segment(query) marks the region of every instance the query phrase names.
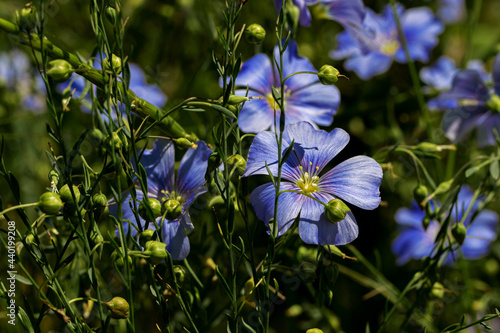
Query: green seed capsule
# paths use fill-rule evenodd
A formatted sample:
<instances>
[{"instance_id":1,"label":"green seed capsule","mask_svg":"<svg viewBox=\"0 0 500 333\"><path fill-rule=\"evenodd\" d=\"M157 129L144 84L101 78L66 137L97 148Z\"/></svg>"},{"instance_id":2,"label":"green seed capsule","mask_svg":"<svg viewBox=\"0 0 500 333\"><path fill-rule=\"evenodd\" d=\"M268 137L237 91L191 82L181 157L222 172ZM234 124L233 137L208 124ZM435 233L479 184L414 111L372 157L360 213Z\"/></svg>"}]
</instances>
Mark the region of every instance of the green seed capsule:
<instances>
[{"instance_id":1,"label":"green seed capsule","mask_svg":"<svg viewBox=\"0 0 500 333\"><path fill-rule=\"evenodd\" d=\"M29 3L22 9L20 11L16 11L15 18L16 18L16 22L20 30L30 31L30 30L34 29L38 20L38 15L35 8Z\"/></svg>"},{"instance_id":2,"label":"green seed capsule","mask_svg":"<svg viewBox=\"0 0 500 333\"><path fill-rule=\"evenodd\" d=\"M114 148L115 152L116 151L122 148L123 144L123 143L118 133L116 131L111 134L107 136L104 140L104 147L110 151Z\"/></svg>"},{"instance_id":3,"label":"green seed capsule","mask_svg":"<svg viewBox=\"0 0 500 333\"><path fill-rule=\"evenodd\" d=\"M104 208L107 204L108 202L106 196L102 193L97 193L93 195L92 199L92 203L94 208Z\"/></svg>"},{"instance_id":4,"label":"green seed capsule","mask_svg":"<svg viewBox=\"0 0 500 333\"><path fill-rule=\"evenodd\" d=\"M153 238L155 231L151 229L145 229L140 235L139 240L139 244L143 247L145 247L145 244Z\"/></svg>"},{"instance_id":5,"label":"green seed capsule","mask_svg":"<svg viewBox=\"0 0 500 333\"><path fill-rule=\"evenodd\" d=\"M97 128L93 128L88 134L88 136L92 143L96 145L100 145L103 141L104 139L104 135L101 130L100 130Z\"/></svg>"},{"instance_id":6,"label":"green seed capsule","mask_svg":"<svg viewBox=\"0 0 500 333\"><path fill-rule=\"evenodd\" d=\"M320 82L324 85L332 85L338 81L339 71L334 67L330 65L323 65L318 72L318 78Z\"/></svg>"},{"instance_id":7,"label":"green seed capsule","mask_svg":"<svg viewBox=\"0 0 500 333\"><path fill-rule=\"evenodd\" d=\"M181 284L185 282L186 282L187 277L187 273L186 269L182 266L178 265L175 265L173 270L176 278L177 282Z\"/></svg>"},{"instance_id":8,"label":"green seed capsule","mask_svg":"<svg viewBox=\"0 0 500 333\"><path fill-rule=\"evenodd\" d=\"M57 59L49 62L48 61L47 75L53 79L54 81L59 83L67 81L71 76L73 72L73 68L70 63L63 59Z\"/></svg>"},{"instance_id":9,"label":"green seed capsule","mask_svg":"<svg viewBox=\"0 0 500 333\"><path fill-rule=\"evenodd\" d=\"M107 57L103 62L104 64L104 68L108 70L115 70L113 71L117 74L120 74L122 69L122 63L121 58L113 54L112 53L111 60L111 64Z\"/></svg>"},{"instance_id":10,"label":"green seed capsule","mask_svg":"<svg viewBox=\"0 0 500 333\"><path fill-rule=\"evenodd\" d=\"M117 319L124 319L128 318L129 314L129 304L124 298L120 297L115 297L106 303L102 303L104 304L108 307L111 312L111 317Z\"/></svg>"},{"instance_id":11,"label":"green seed capsule","mask_svg":"<svg viewBox=\"0 0 500 333\"><path fill-rule=\"evenodd\" d=\"M111 24L113 25L116 23L118 15L118 13L116 9L110 6L108 6L107 8L106 6L105 13L106 17Z\"/></svg>"},{"instance_id":12,"label":"green seed capsule","mask_svg":"<svg viewBox=\"0 0 500 333\"><path fill-rule=\"evenodd\" d=\"M166 219L170 220L174 220L178 218L179 218L182 213L182 206L179 201L171 199L166 201L162 204L162 215L165 214Z\"/></svg>"},{"instance_id":13,"label":"green seed capsule","mask_svg":"<svg viewBox=\"0 0 500 333\"><path fill-rule=\"evenodd\" d=\"M59 194L51 192L46 192L40 196L38 205L43 212L48 215L58 215L60 212L64 205L64 204Z\"/></svg>"},{"instance_id":14,"label":"green seed capsule","mask_svg":"<svg viewBox=\"0 0 500 333\"><path fill-rule=\"evenodd\" d=\"M176 140L176 146L182 149L187 149L191 148L196 149L197 147L198 146L194 143L185 138L180 138Z\"/></svg>"},{"instance_id":15,"label":"green seed capsule","mask_svg":"<svg viewBox=\"0 0 500 333\"><path fill-rule=\"evenodd\" d=\"M149 205L151 209L151 213L148 212L146 205L144 201L144 200L140 202L139 209L139 215L148 222L152 222L153 221L157 219L155 218L162 216L162 206L158 199L152 198L147 198Z\"/></svg>"},{"instance_id":16,"label":"green seed capsule","mask_svg":"<svg viewBox=\"0 0 500 333\"><path fill-rule=\"evenodd\" d=\"M245 29L245 34L247 41L253 44L259 44L265 39L266 33L265 29L260 25L255 23L250 25Z\"/></svg>"},{"instance_id":17,"label":"green seed capsule","mask_svg":"<svg viewBox=\"0 0 500 333\"><path fill-rule=\"evenodd\" d=\"M146 242L145 247L144 254L150 256L146 260L152 264L155 265L162 263L164 259L168 256L168 254L166 250L166 244L162 242L158 241L151 240L151 241Z\"/></svg>"},{"instance_id":18,"label":"green seed capsule","mask_svg":"<svg viewBox=\"0 0 500 333\"><path fill-rule=\"evenodd\" d=\"M68 184L65 184L59 191L60 196L62 201L67 205L70 206L74 206L75 202L72 195L70 190ZM78 187L72 184L72 188L76 199L77 204L79 202L80 196L80 192Z\"/></svg>"},{"instance_id":19,"label":"green seed capsule","mask_svg":"<svg viewBox=\"0 0 500 333\"><path fill-rule=\"evenodd\" d=\"M414 197L418 204L419 204L426 199L425 198L429 195L429 192L426 186L421 184L420 184L413 190Z\"/></svg>"},{"instance_id":20,"label":"green seed capsule","mask_svg":"<svg viewBox=\"0 0 500 333\"><path fill-rule=\"evenodd\" d=\"M333 199L326 205L325 210L325 214L328 221L335 224L345 219L347 213L351 211L347 205L342 201L339 199Z\"/></svg>"},{"instance_id":21,"label":"green seed capsule","mask_svg":"<svg viewBox=\"0 0 500 333\"><path fill-rule=\"evenodd\" d=\"M234 167L237 175L240 175L244 173L247 164L245 160L241 155L237 154L234 155L231 155L227 160L228 163L230 167L230 170L233 170Z\"/></svg>"},{"instance_id":22,"label":"green seed capsule","mask_svg":"<svg viewBox=\"0 0 500 333\"><path fill-rule=\"evenodd\" d=\"M309 329L305 332L308 333L322 333L324 332L320 329L316 328L311 328L313 329Z\"/></svg>"}]
</instances>

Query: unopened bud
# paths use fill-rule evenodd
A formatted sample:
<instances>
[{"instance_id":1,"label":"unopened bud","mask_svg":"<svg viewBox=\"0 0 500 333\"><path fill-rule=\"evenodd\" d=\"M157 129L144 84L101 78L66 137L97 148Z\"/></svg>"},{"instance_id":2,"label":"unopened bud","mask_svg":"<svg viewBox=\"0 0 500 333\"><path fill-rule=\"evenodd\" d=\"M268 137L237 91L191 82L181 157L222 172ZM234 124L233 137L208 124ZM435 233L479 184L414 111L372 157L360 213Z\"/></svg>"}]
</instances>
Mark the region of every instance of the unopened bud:
<instances>
[{"instance_id":1,"label":"unopened bud","mask_svg":"<svg viewBox=\"0 0 500 333\"><path fill-rule=\"evenodd\" d=\"M40 196L38 205L43 212L48 215L58 215L63 207L64 205L59 194L51 192L46 192Z\"/></svg>"},{"instance_id":2,"label":"unopened bud","mask_svg":"<svg viewBox=\"0 0 500 333\"><path fill-rule=\"evenodd\" d=\"M145 243L145 249L143 253L148 256L150 257L145 259L147 260L147 261L154 265L160 264L168 255L167 251L166 250L166 244L162 242L152 240Z\"/></svg>"},{"instance_id":3,"label":"unopened bud","mask_svg":"<svg viewBox=\"0 0 500 333\"><path fill-rule=\"evenodd\" d=\"M94 246L98 244L100 244L104 242L104 240L103 236L99 233L95 231L92 231L90 235L90 239L92 246Z\"/></svg>"},{"instance_id":4,"label":"unopened bud","mask_svg":"<svg viewBox=\"0 0 500 333\"><path fill-rule=\"evenodd\" d=\"M116 23L118 15L118 13L116 9L110 6L108 6L107 8L106 6L105 13L106 17L111 24L113 25Z\"/></svg>"},{"instance_id":5,"label":"unopened bud","mask_svg":"<svg viewBox=\"0 0 500 333\"><path fill-rule=\"evenodd\" d=\"M139 214L142 218L148 222L152 222L153 221L157 219L155 218L162 216L161 208L161 204L158 199L152 198L146 198L140 202L139 209ZM151 211L148 210L146 206L145 200L147 200L151 209Z\"/></svg>"},{"instance_id":6,"label":"unopened bud","mask_svg":"<svg viewBox=\"0 0 500 333\"><path fill-rule=\"evenodd\" d=\"M67 81L71 76L73 72L73 68L70 63L63 59L57 59L49 62L48 61L47 75L53 79L54 81L59 83Z\"/></svg>"},{"instance_id":7,"label":"unopened bud","mask_svg":"<svg viewBox=\"0 0 500 333\"><path fill-rule=\"evenodd\" d=\"M428 230L427 229L430 223L430 218L426 216L425 216L422 221L422 226L424 230Z\"/></svg>"},{"instance_id":8,"label":"unopened bud","mask_svg":"<svg viewBox=\"0 0 500 333\"><path fill-rule=\"evenodd\" d=\"M185 282L186 282L186 280L188 275L186 270L183 266L177 265L175 265L173 271L177 282L181 284Z\"/></svg>"},{"instance_id":9,"label":"unopened bud","mask_svg":"<svg viewBox=\"0 0 500 333\"><path fill-rule=\"evenodd\" d=\"M197 147L198 146L194 143L185 138L178 138L176 141L177 147L178 147L182 149L187 149L191 148L196 149Z\"/></svg>"},{"instance_id":10,"label":"unopened bud","mask_svg":"<svg viewBox=\"0 0 500 333\"><path fill-rule=\"evenodd\" d=\"M34 243L35 245L35 238L33 234L28 234L25 239L26 244L29 246L33 245Z\"/></svg>"},{"instance_id":11,"label":"unopened bud","mask_svg":"<svg viewBox=\"0 0 500 333\"><path fill-rule=\"evenodd\" d=\"M19 11L16 11L15 18L16 16L16 22L20 30L26 30L28 31L33 29L36 25L38 18L38 16L35 7L33 7L30 2L24 8Z\"/></svg>"},{"instance_id":12,"label":"unopened bud","mask_svg":"<svg viewBox=\"0 0 500 333\"><path fill-rule=\"evenodd\" d=\"M129 314L129 304L124 298L120 297L114 297L114 298L109 301L110 302L102 303L104 304L108 307L111 312L111 317L117 319L124 319L128 318Z\"/></svg>"},{"instance_id":13,"label":"unopened bud","mask_svg":"<svg viewBox=\"0 0 500 333\"><path fill-rule=\"evenodd\" d=\"M111 151L114 146L114 148L115 152L116 151L122 148L123 144L123 143L117 131L116 131L111 134L107 136L104 140L104 144L107 149Z\"/></svg>"},{"instance_id":14,"label":"unopened bud","mask_svg":"<svg viewBox=\"0 0 500 333\"><path fill-rule=\"evenodd\" d=\"M229 95L228 102L226 102L230 105L236 105L247 101L251 99L249 97L234 95ZM221 102L222 102L222 97L218 100Z\"/></svg>"},{"instance_id":15,"label":"unopened bud","mask_svg":"<svg viewBox=\"0 0 500 333\"><path fill-rule=\"evenodd\" d=\"M145 244L153 238L155 231L151 229L145 229L140 235L139 240L139 244L143 247L145 247Z\"/></svg>"},{"instance_id":16,"label":"unopened bud","mask_svg":"<svg viewBox=\"0 0 500 333\"><path fill-rule=\"evenodd\" d=\"M111 64L107 57L105 60L104 58L104 68L108 70L113 70L116 74L120 74L122 69L122 63L121 58L113 54L112 53L111 60Z\"/></svg>"},{"instance_id":17,"label":"unopened bud","mask_svg":"<svg viewBox=\"0 0 500 333\"><path fill-rule=\"evenodd\" d=\"M431 295L436 298L438 299L442 299L444 295L445 289L444 291L444 286L440 283L439 282L435 282L432 287L431 290Z\"/></svg>"},{"instance_id":18,"label":"unopened bud","mask_svg":"<svg viewBox=\"0 0 500 333\"><path fill-rule=\"evenodd\" d=\"M92 143L96 145L98 145L102 142L104 138L104 133L103 135L102 131L97 128L93 128L89 133L88 136Z\"/></svg>"},{"instance_id":19,"label":"unopened bud","mask_svg":"<svg viewBox=\"0 0 500 333\"><path fill-rule=\"evenodd\" d=\"M221 158L218 152L214 152L209 156L208 161L208 169L206 169L210 172L216 169L220 166L221 162Z\"/></svg>"},{"instance_id":20,"label":"unopened bud","mask_svg":"<svg viewBox=\"0 0 500 333\"><path fill-rule=\"evenodd\" d=\"M420 184L414 189L413 194L415 199L420 206L420 204L421 202L425 200L425 199L429 194L429 192L426 186L421 184Z\"/></svg>"},{"instance_id":21,"label":"unopened bud","mask_svg":"<svg viewBox=\"0 0 500 333\"><path fill-rule=\"evenodd\" d=\"M313 329L309 329L305 332L308 333L322 333L324 332L320 329L316 328L311 328Z\"/></svg>"},{"instance_id":22,"label":"unopened bud","mask_svg":"<svg viewBox=\"0 0 500 333\"><path fill-rule=\"evenodd\" d=\"M116 250L113 251L111 255L111 261L115 263L117 267L123 267L125 264L124 259L121 254L121 247L119 252ZM129 255L128 258L129 266L132 265L133 262L131 257Z\"/></svg>"},{"instance_id":23,"label":"unopened bud","mask_svg":"<svg viewBox=\"0 0 500 333\"><path fill-rule=\"evenodd\" d=\"M255 23L250 25L245 29L245 34L247 41L253 44L259 44L265 39L266 33L265 29L260 25Z\"/></svg>"},{"instance_id":24,"label":"unopened bud","mask_svg":"<svg viewBox=\"0 0 500 333\"><path fill-rule=\"evenodd\" d=\"M161 209L162 215L165 214L165 217L169 220L174 220L180 217L182 213L182 206L179 201L172 199L165 201L162 205Z\"/></svg>"},{"instance_id":25,"label":"unopened bud","mask_svg":"<svg viewBox=\"0 0 500 333\"><path fill-rule=\"evenodd\" d=\"M235 154L228 157L227 161L231 171L234 167L236 174L239 175L243 174L246 168L247 163L244 158L240 155L239 154Z\"/></svg>"},{"instance_id":26,"label":"unopened bud","mask_svg":"<svg viewBox=\"0 0 500 333\"><path fill-rule=\"evenodd\" d=\"M451 230L454 238L457 242L460 246L461 245L464 243L466 236L467 231L465 226L461 223L458 223L454 225Z\"/></svg>"},{"instance_id":27,"label":"unopened bud","mask_svg":"<svg viewBox=\"0 0 500 333\"><path fill-rule=\"evenodd\" d=\"M326 205L325 210L325 214L328 221L332 223L337 223L345 219L347 213L351 211L349 208L342 200L338 199L333 199Z\"/></svg>"},{"instance_id":28,"label":"unopened bud","mask_svg":"<svg viewBox=\"0 0 500 333\"><path fill-rule=\"evenodd\" d=\"M74 206L75 202L71 193L71 191L67 183L59 190L59 192L61 199L66 205L70 206ZM77 204L78 203L80 198L80 192L77 186L73 185L72 184L72 189L74 193Z\"/></svg>"},{"instance_id":29,"label":"unopened bud","mask_svg":"<svg viewBox=\"0 0 500 333\"><path fill-rule=\"evenodd\" d=\"M251 278L245 282L244 289L244 295L246 298L246 299L251 301L255 300L255 294L253 293L255 285L254 280L255 279Z\"/></svg>"},{"instance_id":30,"label":"unopened bud","mask_svg":"<svg viewBox=\"0 0 500 333\"><path fill-rule=\"evenodd\" d=\"M332 85L338 81L339 71L334 67L330 65L323 65L318 72L318 78L320 82L324 85Z\"/></svg>"},{"instance_id":31,"label":"unopened bud","mask_svg":"<svg viewBox=\"0 0 500 333\"><path fill-rule=\"evenodd\" d=\"M94 208L102 208L106 206L108 202L106 196L102 193L97 193L93 195L92 200L92 204Z\"/></svg>"}]
</instances>

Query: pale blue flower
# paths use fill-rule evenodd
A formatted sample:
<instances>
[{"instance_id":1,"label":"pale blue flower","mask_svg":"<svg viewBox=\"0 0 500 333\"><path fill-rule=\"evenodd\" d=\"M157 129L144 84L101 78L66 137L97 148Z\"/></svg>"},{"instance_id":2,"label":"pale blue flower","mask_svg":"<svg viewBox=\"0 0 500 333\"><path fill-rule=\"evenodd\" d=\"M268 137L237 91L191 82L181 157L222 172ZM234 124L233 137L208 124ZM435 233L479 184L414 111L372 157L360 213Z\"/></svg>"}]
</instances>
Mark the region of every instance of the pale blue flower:
<instances>
[{"instance_id":1,"label":"pale blue flower","mask_svg":"<svg viewBox=\"0 0 500 333\"><path fill-rule=\"evenodd\" d=\"M382 178L382 169L376 161L366 156L357 156L344 161L325 173L321 171L348 143L349 135L341 129L334 129L329 133L322 130L316 130L309 122L299 122L286 126L283 137L282 154L294 139L293 151L283 165L281 177L280 191L289 190L298 192L285 192L280 194L277 217L278 236L283 235L299 215L299 233L302 240L308 244L335 245L347 244L358 236L358 226L352 212L348 212L344 220L337 223L329 222L325 216L325 206L302 194L307 194L324 203L337 198L364 209L376 209L380 202L379 188ZM268 174L266 162L274 177L278 176L278 147L274 133L267 131L257 134L249 150L247 165L243 177ZM274 217L275 189L272 183L267 183L256 188L249 196L257 217L269 227L269 221Z\"/></svg>"}]
</instances>

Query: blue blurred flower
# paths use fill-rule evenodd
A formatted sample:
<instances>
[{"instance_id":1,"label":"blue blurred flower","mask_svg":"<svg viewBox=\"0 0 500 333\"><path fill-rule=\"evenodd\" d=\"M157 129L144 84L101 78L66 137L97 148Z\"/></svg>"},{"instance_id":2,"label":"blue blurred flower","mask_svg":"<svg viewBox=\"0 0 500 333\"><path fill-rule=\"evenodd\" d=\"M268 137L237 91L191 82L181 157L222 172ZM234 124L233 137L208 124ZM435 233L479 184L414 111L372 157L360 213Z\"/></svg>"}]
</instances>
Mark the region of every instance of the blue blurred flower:
<instances>
[{"instance_id":1,"label":"blue blurred flower","mask_svg":"<svg viewBox=\"0 0 500 333\"><path fill-rule=\"evenodd\" d=\"M264 54L258 54L244 63L236 80L236 86L241 88L235 91L237 95L245 95L247 86L249 87L248 96L263 96L264 98L247 101L240 112L238 120L240 129L246 132L258 133L274 126L274 100L272 96L272 87L279 89L280 85L279 75L273 67L269 58ZM304 120L323 126L329 126L333 121L333 116L336 112L340 102L340 95L338 89L334 86L326 86L321 84L316 75L306 74L300 74L290 77L285 83L285 101L286 123L289 124ZM296 43L291 39L284 54L283 75L285 77L295 72L306 71L317 72L309 60L298 56ZM279 53L277 45L274 50L274 56L279 58ZM279 120L279 108L276 113Z\"/></svg>"},{"instance_id":2,"label":"blue blurred flower","mask_svg":"<svg viewBox=\"0 0 500 333\"><path fill-rule=\"evenodd\" d=\"M445 98L454 99L460 104L455 108L447 110L443 118L442 127L445 134L452 142L457 142L462 140L473 128L477 128L477 136L478 146L482 147L496 144L493 130L496 129L500 134L500 54L498 54L493 65L493 73L492 78L493 88L489 88L487 84L481 76L476 70L467 70L459 71L455 76L451 90L441 95Z\"/></svg>"},{"instance_id":3,"label":"blue blurred flower","mask_svg":"<svg viewBox=\"0 0 500 333\"><path fill-rule=\"evenodd\" d=\"M19 96L21 104L26 109L38 113L43 113L46 109L46 92L45 85L38 72L34 70L29 59L26 54L18 50L12 50L12 51L0 53L0 88L4 87L10 91L14 91Z\"/></svg>"},{"instance_id":4,"label":"blue blurred flower","mask_svg":"<svg viewBox=\"0 0 500 333\"><path fill-rule=\"evenodd\" d=\"M208 157L212 152L202 140L197 142L197 149L190 148L183 157L180 163L176 179L174 169L175 157L174 144L168 140L156 140L153 150L146 150L142 156L140 162L144 167L148 176L148 182L147 197L157 199L161 203L171 199L179 201L182 206L182 213L180 217L174 220L168 220L161 217L156 219L156 223L160 226L163 239L169 252L174 260L180 260L186 257L190 251L190 247L186 232L194 229L188 210L196 198L208 190L204 186ZM137 197L137 202L132 202L131 195L127 194L122 204L123 214L123 220L131 221L133 227L129 229L129 223L125 222L124 227L126 234L129 230L133 238L138 234L138 223L144 229L156 230L154 223L147 223L140 217L138 222L131 208L132 207L138 208L144 197L144 189L136 189ZM116 208L112 205L109 210L116 216Z\"/></svg>"},{"instance_id":5,"label":"blue blurred flower","mask_svg":"<svg viewBox=\"0 0 500 333\"><path fill-rule=\"evenodd\" d=\"M392 64L393 59L401 63L407 62L404 50L400 40L397 27L391 6L387 5L381 15L375 14L371 9L366 9L364 20L364 31L360 29L349 29L337 35L337 49L330 52L330 57L334 59L347 59L344 65L345 69L355 71L359 77L366 80L373 76L386 72ZM431 49L439 42L437 37L443 30L443 25L434 15L429 8L424 7L405 10L402 6L398 5L397 10L401 23L403 32L407 42L411 59L428 62Z\"/></svg>"},{"instance_id":6,"label":"blue blurred flower","mask_svg":"<svg viewBox=\"0 0 500 333\"><path fill-rule=\"evenodd\" d=\"M334 129L329 133L322 130L316 130L308 121L287 125L283 137L282 154L294 139L293 151L283 165L280 191L291 190L300 192L285 192L280 195L277 217L278 236L283 235L299 215L299 234L303 241L310 244L330 244L337 245L346 244L354 240L358 234L358 227L352 212L348 212L345 219L337 223L330 222L325 218L325 206L301 193L305 193L325 203L337 198L364 209L375 209L380 204L379 188L382 177L382 169L376 161L366 156L356 156L343 162L324 174L320 175L323 169L348 143L349 135L341 129ZM266 162L274 177L278 175L278 148L274 132L267 131L257 134L250 148L246 169L242 177L268 173L265 166ZM269 227L269 220L274 217L275 189L272 183L267 183L256 188L249 196L257 217Z\"/></svg>"},{"instance_id":7,"label":"blue blurred flower","mask_svg":"<svg viewBox=\"0 0 500 333\"><path fill-rule=\"evenodd\" d=\"M441 56L432 66L424 67L420 70L420 78L428 86L423 87L423 91L428 94L442 93L436 97L430 99L427 103L430 110L438 110L443 111L460 106L456 99L447 97L442 92L450 89L455 75L459 70L452 59L446 56ZM481 76L485 82L491 81L491 75L485 71L483 62L479 60L469 60L465 68L477 71Z\"/></svg>"},{"instance_id":8,"label":"blue blurred flower","mask_svg":"<svg viewBox=\"0 0 500 333\"><path fill-rule=\"evenodd\" d=\"M321 0L321 4L325 6L327 10L326 15L329 18L336 21L342 25L343 25L346 30L354 29L353 33L358 33L367 34L370 38L371 34L363 30L363 21L366 13L366 9L362 1L363 0Z\"/></svg>"},{"instance_id":9,"label":"blue blurred flower","mask_svg":"<svg viewBox=\"0 0 500 333\"><path fill-rule=\"evenodd\" d=\"M439 3L438 15L441 20L446 24L457 23L461 21L465 18L466 11L465 4L465 0L439 0L438 5Z\"/></svg>"},{"instance_id":10,"label":"blue blurred flower","mask_svg":"<svg viewBox=\"0 0 500 333\"><path fill-rule=\"evenodd\" d=\"M401 208L396 212L395 219L400 227L400 233L393 243L392 248L393 253L398 257L397 264L401 265L412 259L420 259L427 256L430 256L435 245L435 239L441 227L437 221L431 220L426 231L421 223L425 216L425 212L421 210L416 202L413 202L411 208ZM472 221L472 217L476 212L479 201L476 201L472 207L464 223L467 229L466 239L460 248L464 258L469 259L478 259L489 253L489 249L490 243L496 239L496 230L498 223L498 216L495 212L485 209L478 213ZM460 221L463 215L467 210L472 202L473 194L469 188L464 186L458 194L457 204L452 208L452 218L450 222L450 226ZM445 264L453 264L453 258L458 257L456 252L459 247L455 247L452 254L448 254L444 261Z\"/></svg>"}]
</instances>

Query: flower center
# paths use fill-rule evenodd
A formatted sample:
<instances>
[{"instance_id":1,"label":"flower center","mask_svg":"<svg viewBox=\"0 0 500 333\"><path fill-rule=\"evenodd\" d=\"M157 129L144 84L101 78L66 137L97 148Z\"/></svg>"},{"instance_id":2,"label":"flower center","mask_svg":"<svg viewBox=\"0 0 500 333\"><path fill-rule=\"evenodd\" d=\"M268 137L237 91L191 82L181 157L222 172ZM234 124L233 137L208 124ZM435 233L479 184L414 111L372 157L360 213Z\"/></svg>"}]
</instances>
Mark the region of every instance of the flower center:
<instances>
[{"instance_id":1,"label":"flower center","mask_svg":"<svg viewBox=\"0 0 500 333\"><path fill-rule=\"evenodd\" d=\"M500 113L500 96L499 96L496 94L492 94L490 98L486 103L487 106L493 111Z\"/></svg>"},{"instance_id":2,"label":"flower center","mask_svg":"<svg viewBox=\"0 0 500 333\"><path fill-rule=\"evenodd\" d=\"M318 185L320 178L316 174L319 170L319 166L312 170L312 162L309 163L308 171L304 171L303 166L299 166L301 175L299 179L296 181L296 185L301 189L303 193L307 194L315 192L319 190Z\"/></svg>"},{"instance_id":3,"label":"flower center","mask_svg":"<svg viewBox=\"0 0 500 333\"><path fill-rule=\"evenodd\" d=\"M380 50L382 54L390 56L393 56L396 52L399 49L400 45L399 41L395 40L387 40L383 42L382 43Z\"/></svg>"},{"instance_id":4,"label":"flower center","mask_svg":"<svg viewBox=\"0 0 500 333\"><path fill-rule=\"evenodd\" d=\"M264 97L267 99L267 100L272 109L280 110L280 108L278 104L274 99L271 92ZM286 103L287 98L289 98L291 94L291 92L285 85L285 90L284 99ZM280 92L280 88L276 88L276 90L278 93Z\"/></svg>"},{"instance_id":5,"label":"flower center","mask_svg":"<svg viewBox=\"0 0 500 333\"><path fill-rule=\"evenodd\" d=\"M172 191L170 192L166 190L162 190L160 191L163 196L161 198L161 203L162 203L169 200L176 200L180 203L182 204L184 200L183 199L183 198L175 193L175 191Z\"/></svg>"}]
</instances>

